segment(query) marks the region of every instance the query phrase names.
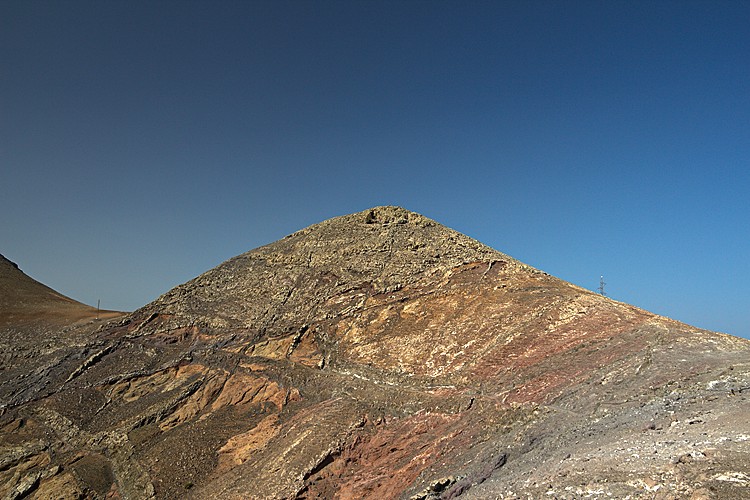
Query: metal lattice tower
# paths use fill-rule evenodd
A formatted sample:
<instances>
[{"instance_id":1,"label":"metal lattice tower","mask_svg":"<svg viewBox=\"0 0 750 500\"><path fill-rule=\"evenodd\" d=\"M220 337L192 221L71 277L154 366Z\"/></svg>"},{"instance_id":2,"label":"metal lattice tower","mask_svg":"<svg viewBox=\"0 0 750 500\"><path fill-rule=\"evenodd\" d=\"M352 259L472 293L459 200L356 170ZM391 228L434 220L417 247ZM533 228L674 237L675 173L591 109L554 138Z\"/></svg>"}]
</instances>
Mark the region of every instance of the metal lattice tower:
<instances>
[{"instance_id":1,"label":"metal lattice tower","mask_svg":"<svg viewBox=\"0 0 750 500\"><path fill-rule=\"evenodd\" d=\"M598 289L598 293L599 291L600 295L605 296L607 295L605 291L605 287L606 283L604 281L603 276L600 276L600 283Z\"/></svg>"}]
</instances>

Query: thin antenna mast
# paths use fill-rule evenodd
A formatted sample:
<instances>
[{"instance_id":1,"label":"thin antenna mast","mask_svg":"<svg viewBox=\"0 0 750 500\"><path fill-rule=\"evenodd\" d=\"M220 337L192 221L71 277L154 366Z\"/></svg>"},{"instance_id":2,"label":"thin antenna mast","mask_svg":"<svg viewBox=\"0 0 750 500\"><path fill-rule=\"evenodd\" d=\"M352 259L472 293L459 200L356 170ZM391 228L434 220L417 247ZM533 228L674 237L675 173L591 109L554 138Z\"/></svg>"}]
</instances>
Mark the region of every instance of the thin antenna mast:
<instances>
[{"instance_id":1,"label":"thin antenna mast","mask_svg":"<svg viewBox=\"0 0 750 500\"><path fill-rule=\"evenodd\" d=\"M598 293L599 291L600 295L605 296L607 295L605 291L605 287L606 283L604 281L603 276L600 276L600 283L598 289Z\"/></svg>"}]
</instances>

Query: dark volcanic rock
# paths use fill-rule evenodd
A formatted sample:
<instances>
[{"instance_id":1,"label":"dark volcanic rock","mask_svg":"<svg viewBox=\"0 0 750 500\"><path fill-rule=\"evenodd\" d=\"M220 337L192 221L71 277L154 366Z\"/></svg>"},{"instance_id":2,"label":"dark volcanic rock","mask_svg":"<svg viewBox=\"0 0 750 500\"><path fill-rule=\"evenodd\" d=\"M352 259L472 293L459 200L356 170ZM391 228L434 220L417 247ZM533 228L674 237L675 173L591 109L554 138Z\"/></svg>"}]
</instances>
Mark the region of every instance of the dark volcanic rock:
<instances>
[{"instance_id":1,"label":"dark volcanic rock","mask_svg":"<svg viewBox=\"0 0 750 500\"><path fill-rule=\"evenodd\" d=\"M589 496L691 498L742 498L750 488L749 343L741 339L697 329L609 299L551 277L422 216L397 207L380 207L321 223L233 259L171 291L115 324L55 327L54 346L30 334L29 326L6 324L2 340L28 357L24 371L16 361L1 370L0 495L13 496L208 498L577 498Z\"/></svg>"}]
</instances>

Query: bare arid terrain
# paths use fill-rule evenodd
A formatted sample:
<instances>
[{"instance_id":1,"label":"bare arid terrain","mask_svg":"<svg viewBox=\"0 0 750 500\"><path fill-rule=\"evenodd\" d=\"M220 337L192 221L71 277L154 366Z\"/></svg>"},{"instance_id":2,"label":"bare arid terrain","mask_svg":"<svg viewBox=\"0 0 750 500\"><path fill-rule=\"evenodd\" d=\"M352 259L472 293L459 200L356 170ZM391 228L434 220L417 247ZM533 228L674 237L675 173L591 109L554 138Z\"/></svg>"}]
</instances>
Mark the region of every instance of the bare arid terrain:
<instances>
[{"instance_id":1,"label":"bare arid terrain","mask_svg":"<svg viewBox=\"0 0 750 500\"><path fill-rule=\"evenodd\" d=\"M174 289L129 315L104 317L32 280L5 259L0 259L0 491L2 498L330 498L353 499L547 498L750 499L750 340L698 329L604 297L548 275L420 215L398 207L381 207L331 219L239 256Z\"/></svg>"}]
</instances>

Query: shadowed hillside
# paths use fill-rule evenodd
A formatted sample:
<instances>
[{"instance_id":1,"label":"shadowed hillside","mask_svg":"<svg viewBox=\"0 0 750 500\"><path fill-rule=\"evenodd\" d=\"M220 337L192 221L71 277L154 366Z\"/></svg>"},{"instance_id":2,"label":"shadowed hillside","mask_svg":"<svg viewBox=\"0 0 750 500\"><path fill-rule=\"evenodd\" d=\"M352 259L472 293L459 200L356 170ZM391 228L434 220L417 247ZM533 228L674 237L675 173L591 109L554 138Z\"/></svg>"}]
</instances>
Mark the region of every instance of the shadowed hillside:
<instances>
[{"instance_id":1,"label":"shadowed hillside","mask_svg":"<svg viewBox=\"0 0 750 500\"><path fill-rule=\"evenodd\" d=\"M174 289L117 322L95 329L69 328L58 345L37 350L38 340L25 336L25 367L0 372L2 396L0 494L141 498L527 498L579 498L592 495L674 498L743 498L750 486L749 341L692 327L592 293L541 272L416 213L396 207L379 207L320 223L235 258Z\"/></svg>"}]
</instances>

